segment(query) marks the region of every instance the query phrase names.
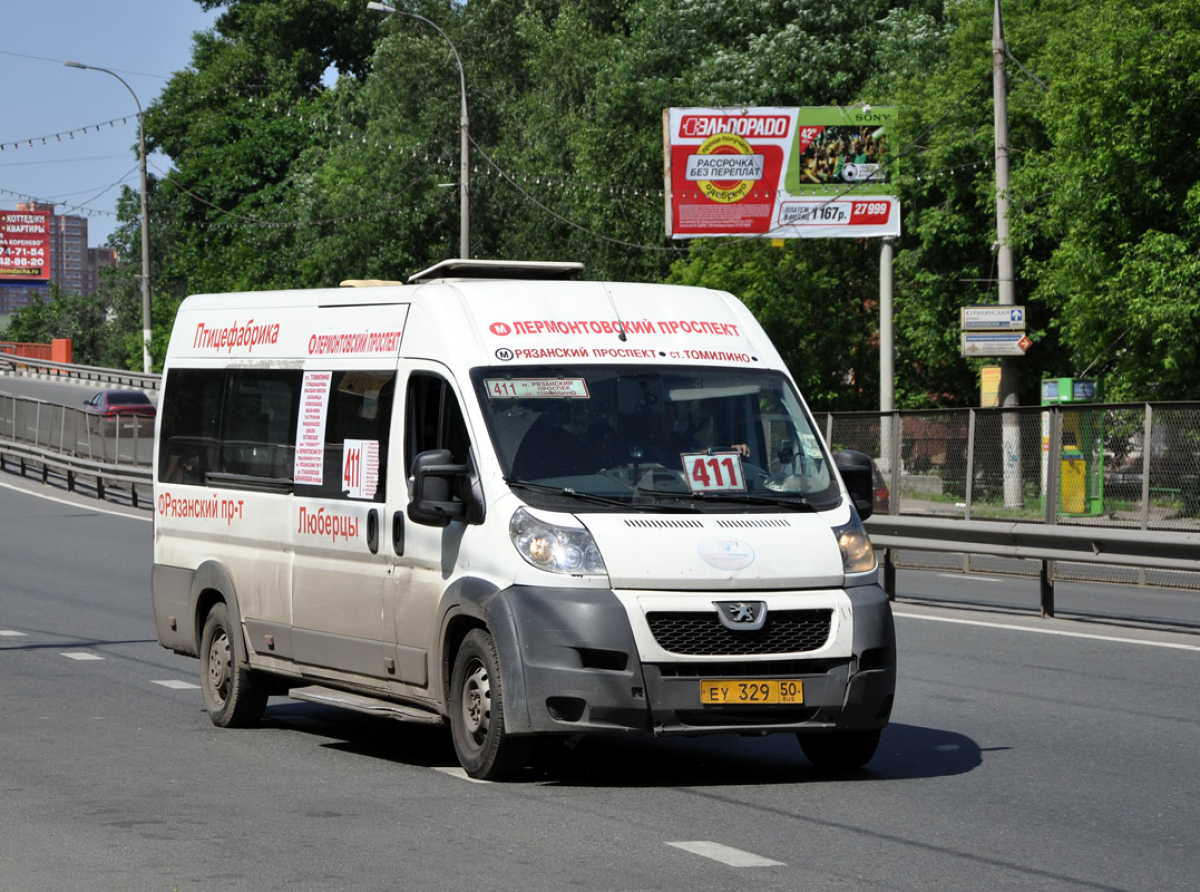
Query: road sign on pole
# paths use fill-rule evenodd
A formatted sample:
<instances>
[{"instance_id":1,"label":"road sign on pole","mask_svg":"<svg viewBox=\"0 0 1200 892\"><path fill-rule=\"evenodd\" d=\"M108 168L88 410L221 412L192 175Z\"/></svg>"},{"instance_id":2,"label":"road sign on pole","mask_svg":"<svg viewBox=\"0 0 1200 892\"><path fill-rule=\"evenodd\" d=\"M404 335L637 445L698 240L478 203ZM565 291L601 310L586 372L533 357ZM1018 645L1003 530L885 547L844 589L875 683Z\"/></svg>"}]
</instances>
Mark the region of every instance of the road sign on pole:
<instances>
[{"instance_id":1,"label":"road sign on pole","mask_svg":"<svg viewBox=\"0 0 1200 892\"><path fill-rule=\"evenodd\" d=\"M1011 356L1023 356L1033 342L1021 332L962 332L961 336L961 356L966 357Z\"/></svg>"},{"instance_id":2,"label":"road sign on pole","mask_svg":"<svg viewBox=\"0 0 1200 892\"><path fill-rule=\"evenodd\" d=\"M960 328L964 331L1025 331L1025 310L1024 306L1008 305L975 305L961 308L961 323Z\"/></svg>"}]
</instances>

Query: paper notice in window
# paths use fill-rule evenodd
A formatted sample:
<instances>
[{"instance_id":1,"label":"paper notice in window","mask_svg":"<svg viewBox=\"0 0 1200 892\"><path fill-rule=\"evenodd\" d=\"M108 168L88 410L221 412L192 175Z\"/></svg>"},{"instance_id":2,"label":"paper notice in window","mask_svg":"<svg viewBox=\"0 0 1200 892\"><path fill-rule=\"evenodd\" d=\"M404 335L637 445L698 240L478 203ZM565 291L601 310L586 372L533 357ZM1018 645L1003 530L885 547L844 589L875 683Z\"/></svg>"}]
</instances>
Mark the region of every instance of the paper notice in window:
<instances>
[{"instance_id":1,"label":"paper notice in window","mask_svg":"<svg viewBox=\"0 0 1200 892\"><path fill-rule=\"evenodd\" d=\"M354 440L348 439L344 441L343 458L343 490L350 499L373 499L378 489L380 445L377 440Z\"/></svg>"},{"instance_id":2,"label":"paper notice in window","mask_svg":"<svg viewBox=\"0 0 1200 892\"><path fill-rule=\"evenodd\" d=\"M297 432L293 475L294 483L308 485L321 485L323 480L324 434L331 378L332 372L306 372L303 381Z\"/></svg>"}]
</instances>

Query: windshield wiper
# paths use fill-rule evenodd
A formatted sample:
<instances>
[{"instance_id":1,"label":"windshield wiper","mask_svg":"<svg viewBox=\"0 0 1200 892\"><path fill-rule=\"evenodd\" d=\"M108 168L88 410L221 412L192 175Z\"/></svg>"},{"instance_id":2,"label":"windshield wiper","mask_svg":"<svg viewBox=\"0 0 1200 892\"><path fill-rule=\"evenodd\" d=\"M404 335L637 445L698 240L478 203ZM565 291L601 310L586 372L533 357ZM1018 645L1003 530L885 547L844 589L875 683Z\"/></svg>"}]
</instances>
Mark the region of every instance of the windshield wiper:
<instances>
[{"instance_id":1,"label":"windshield wiper","mask_svg":"<svg viewBox=\"0 0 1200 892\"><path fill-rule=\"evenodd\" d=\"M743 504L779 507L798 512L814 512L833 507L838 503L824 504L814 504L805 497L801 496L786 497L780 496L766 496L743 493L724 493L686 492L640 489L639 492L660 496L692 500L709 504L724 504L734 502Z\"/></svg>"},{"instance_id":2,"label":"windshield wiper","mask_svg":"<svg viewBox=\"0 0 1200 892\"><path fill-rule=\"evenodd\" d=\"M636 511L645 509L658 510L677 510L675 506L650 503L635 503L575 489L570 487L564 487L541 484L508 478L503 478L504 482L512 488L519 488L561 496L592 504L601 505ZM681 506L688 510L696 510L691 506Z\"/></svg>"}]
</instances>

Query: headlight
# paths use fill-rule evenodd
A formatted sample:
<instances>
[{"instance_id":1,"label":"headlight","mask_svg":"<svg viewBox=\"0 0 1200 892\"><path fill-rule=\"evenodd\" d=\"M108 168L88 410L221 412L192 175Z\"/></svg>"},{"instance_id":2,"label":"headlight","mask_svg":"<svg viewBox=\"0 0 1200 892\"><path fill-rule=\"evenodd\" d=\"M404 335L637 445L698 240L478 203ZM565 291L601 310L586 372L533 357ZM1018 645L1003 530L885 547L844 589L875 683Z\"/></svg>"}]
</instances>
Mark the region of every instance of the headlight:
<instances>
[{"instance_id":1,"label":"headlight","mask_svg":"<svg viewBox=\"0 0 1200 892\"><path fill-rule=\"evenodd\" d=\"M606 573L604 561L591 535L586 529L562 527L537 520L523 508L518 508L510 520L509 531L511 540L523 559L534 566L549 572L576 575L602 575Z\"/></svg>"},{"instance_id":2,"label":"headlight","mask_svg":"<svg viewBox=\"0 0 1200 892\"><path fill-rule=\"evenodd\" d=\"M844 525L833 528L843 559L845 574L867 573L875 569L876 561L872 546L856 512L851 509L851 520Z\"/></svg>"}]
</instances>

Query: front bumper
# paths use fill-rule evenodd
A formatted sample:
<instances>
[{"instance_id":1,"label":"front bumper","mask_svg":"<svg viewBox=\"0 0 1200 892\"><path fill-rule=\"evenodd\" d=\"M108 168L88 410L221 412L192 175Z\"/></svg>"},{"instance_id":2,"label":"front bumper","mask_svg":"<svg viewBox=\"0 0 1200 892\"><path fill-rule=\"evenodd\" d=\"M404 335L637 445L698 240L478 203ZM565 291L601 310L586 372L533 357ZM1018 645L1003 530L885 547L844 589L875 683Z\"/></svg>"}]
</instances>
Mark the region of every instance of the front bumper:
<instances>
[{"instance_id":1,"label":"front bumper","mask_svg":"<svg viewBox=\"0 0 1200 892\"><path fill-rule=\"evenodd\" d=\"M879 729L888 723L895 689L896 653L890 602L877 585L846 589L852 626L852 654L832 657L799 653L758 655L753 659L661 660L641 663L636 638L649 633L631 628L632 618L616 594L609 590L514 587L499 593L489 608L489 623L497 637L506 695L506 725L510 734L566 734L637 733L661 735ZM803 705L710 706L700 703L701 678L782 678L802 680L805 689Z\"/></svg>"}]
</instances>

